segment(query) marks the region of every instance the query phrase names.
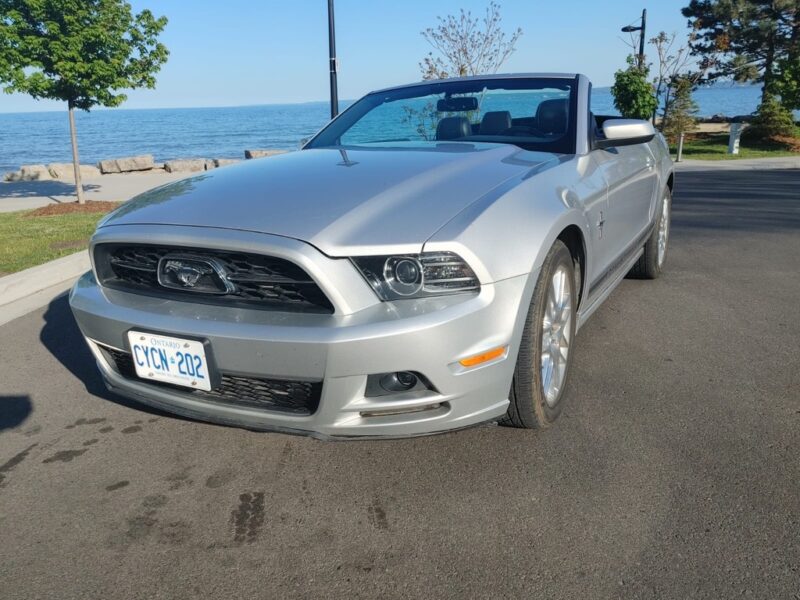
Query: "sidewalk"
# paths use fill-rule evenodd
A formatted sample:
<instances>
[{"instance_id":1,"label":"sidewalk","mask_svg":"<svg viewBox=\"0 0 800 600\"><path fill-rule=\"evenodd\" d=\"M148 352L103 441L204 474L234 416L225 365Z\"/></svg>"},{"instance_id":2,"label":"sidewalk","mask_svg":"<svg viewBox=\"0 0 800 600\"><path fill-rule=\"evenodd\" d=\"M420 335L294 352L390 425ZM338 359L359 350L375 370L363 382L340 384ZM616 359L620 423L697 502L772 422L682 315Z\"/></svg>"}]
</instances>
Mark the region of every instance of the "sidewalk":
<instances>
[{"instance_id":1,"label":"sidewalk","mask_svg":"<svg viewBox=\"0 0 800 600\"><path fill-rule=\"evenodd\" d=\"M100 201L125 201L152 188L202 173L169 173L163 171L123 174L111 174L84 180L83 183L86 199ZM56 180L44 181L0 182L0 212L7 212L38 208L50 204L76 201L74 183Z\"/></svg>"},{"instance_id":2,"label":"sidewalk","mask_svg":"<svg viewBox=\"0 0 800 600\"><path fill-rule=\"evenodd\" d=\"M697 160L685 159L679 163L675 163L678 170L753 170L796 169L800 169L800 154L799 156L770 158L740 159L714 160Z\"/></svg>"}]
</instances>

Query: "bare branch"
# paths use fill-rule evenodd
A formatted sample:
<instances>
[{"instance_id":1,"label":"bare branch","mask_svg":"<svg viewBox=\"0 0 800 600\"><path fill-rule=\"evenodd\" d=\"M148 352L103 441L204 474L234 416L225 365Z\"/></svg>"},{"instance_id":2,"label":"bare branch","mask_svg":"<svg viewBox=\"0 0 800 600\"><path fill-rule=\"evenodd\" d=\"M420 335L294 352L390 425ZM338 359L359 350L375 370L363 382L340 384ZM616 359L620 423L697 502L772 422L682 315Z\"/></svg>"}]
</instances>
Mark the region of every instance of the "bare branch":
<instances>
[{"instance_id":1,"label":"bare branch","mask_svg":"<svg viewBox=\"0 0 800 600\"><path fill-rule=\"evenodd\" d=\"M449 15L445 17L437 17L438 23L437 27L425 29L421 34L434 50L419 63L423 79L428 79L496 73L514 51L522 30L518 28L510 33L503 31L500 7L498 3L491 1L487 7L482 18L476 17L469 11L461 10L458 15Z\"/></svg>"}]
</instances>

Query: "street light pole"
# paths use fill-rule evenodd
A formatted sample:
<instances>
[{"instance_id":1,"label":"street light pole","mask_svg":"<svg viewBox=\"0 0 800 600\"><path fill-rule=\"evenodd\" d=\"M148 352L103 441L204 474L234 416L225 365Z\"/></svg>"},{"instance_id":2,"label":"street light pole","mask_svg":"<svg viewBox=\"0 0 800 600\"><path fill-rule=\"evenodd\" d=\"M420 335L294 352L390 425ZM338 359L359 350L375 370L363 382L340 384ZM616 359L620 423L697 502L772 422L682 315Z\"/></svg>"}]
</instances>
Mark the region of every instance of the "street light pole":
<instances>
[{"instance_id":1,"label":"street light pole","mask_svg":"<svg viewBox=\"0 0 800 600\"><path fill-rule=\"evenodd\" d=\"M639 64L640 68L644 68L644 62L645 58L644 49L645 40L646 18L647 11L643 8L641 19L641 30L640 34L639 55Z\"/></svg>"},{"instance_id":2,"label":"street light pole","mask_svg":"<svg viewBox=\"0 0 800 600\"><path fill-rule=\"evenodd\" d=\"M338 95L337 72L337 64L335 44L334 6L333 0L328 0L328 18L329 40L329 57L330 79L330 92L331 114L332 119L336 117L338 113Z\"/></svg>"},{"instance_id":3,"label":"street light pole","mask_svg":"<svg viewBox=\"0 0 800 600\"><path fill-rule=\"evenodd\" d=\"M621 32L631 33L635 31L640 31L639 48L639 52L637 58L637 64L640 69L644 68L644 62L645 58L644 51L647 10L643 9L641 17L641 24L638 28L630 25L622 28Z\"/></svg>"}]
</instances>

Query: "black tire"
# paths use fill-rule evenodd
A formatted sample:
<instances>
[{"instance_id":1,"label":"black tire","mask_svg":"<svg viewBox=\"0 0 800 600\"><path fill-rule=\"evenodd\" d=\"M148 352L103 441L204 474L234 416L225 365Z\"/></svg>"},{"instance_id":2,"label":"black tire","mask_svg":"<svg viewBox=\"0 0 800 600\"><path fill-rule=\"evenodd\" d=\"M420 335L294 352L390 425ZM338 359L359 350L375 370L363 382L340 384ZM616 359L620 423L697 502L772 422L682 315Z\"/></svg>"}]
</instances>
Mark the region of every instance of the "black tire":
<instances>
[{"instance_id":1,"label":"black tire","mask_svg":"<svg viewBox=\"0 0 800 600\"><path fill-rule=\"evenodd\" d=\"M643 254L631 269L627 275L628 278L640 279L656 279L661 275L668 255L668 248L671 213L671 192L667 188L661 202L658 207L658 217L653 231L644 245ZM659 265L658 252L659 234L662 220L666 218L667 231L666 246L663 259ZM664 212L664 203L666 203L666 212Z\"/></svg>"},{"instance_id":2,"label":"black tire","mask_svg":"<svg viewBox=\"0 0 800 600\"><path fill-rule=\"evenodd\" d=\"M575 282L575 269L571 254L563 242L557 240L544 260L526 319L509 397L510 402L506 416L501 420L501 424L521 428L535 429L549 427L560 415L564 402L564 391L567 386L573 352L578 287ZM570 288L570 349L567 354L565 375L559 393L549 405L546 399L541 375L543 323L550 284L559 267L565 268L567 272L566 280Z\"/></svg>"}]
</instances>

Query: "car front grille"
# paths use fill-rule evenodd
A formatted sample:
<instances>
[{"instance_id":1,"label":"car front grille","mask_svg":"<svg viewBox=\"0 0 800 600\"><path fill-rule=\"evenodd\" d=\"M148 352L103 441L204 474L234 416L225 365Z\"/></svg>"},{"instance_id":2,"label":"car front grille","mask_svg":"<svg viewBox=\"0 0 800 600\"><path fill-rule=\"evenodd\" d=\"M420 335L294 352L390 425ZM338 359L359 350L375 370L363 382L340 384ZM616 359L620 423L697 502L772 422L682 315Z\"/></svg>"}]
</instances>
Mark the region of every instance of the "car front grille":
<instances>
[{"instance_id":1,"label":"car front grille","mask_svg":"<svg viewBox=\"0 0 800 600\"><path fill-rule=\"evenodd\" d=\"M315 412L319 404L322 387L321 382L316 382L246 377L222 374L220 383L209 391L192 389L161 382L142 379L137 376L131 354L100 345L101 350L107 360L123 377L158 387L165 387L197 399L218 404L294 414L300 416L308 416Z\"/></svg>"},{"instance_id":2,"label":"car front grille","mask_svg":"<svg viewBox=\"0 0 800 600\"><path fill-rule=\"evenodd\" d=\"M285 259L252 253L143 244L127 244L106 243L96 245L94 251L95 265L100 284L109 288L192 302L198 302L226 306L239 306L297 312L333 313L333 306L314 280L299 266ZM233 286L233 290L227 293L208 293L163 287L159 282L158 271L161 258L176 254L202 260L211 260L223 268L227 279Z\"/></svg>"}]
</instances>

